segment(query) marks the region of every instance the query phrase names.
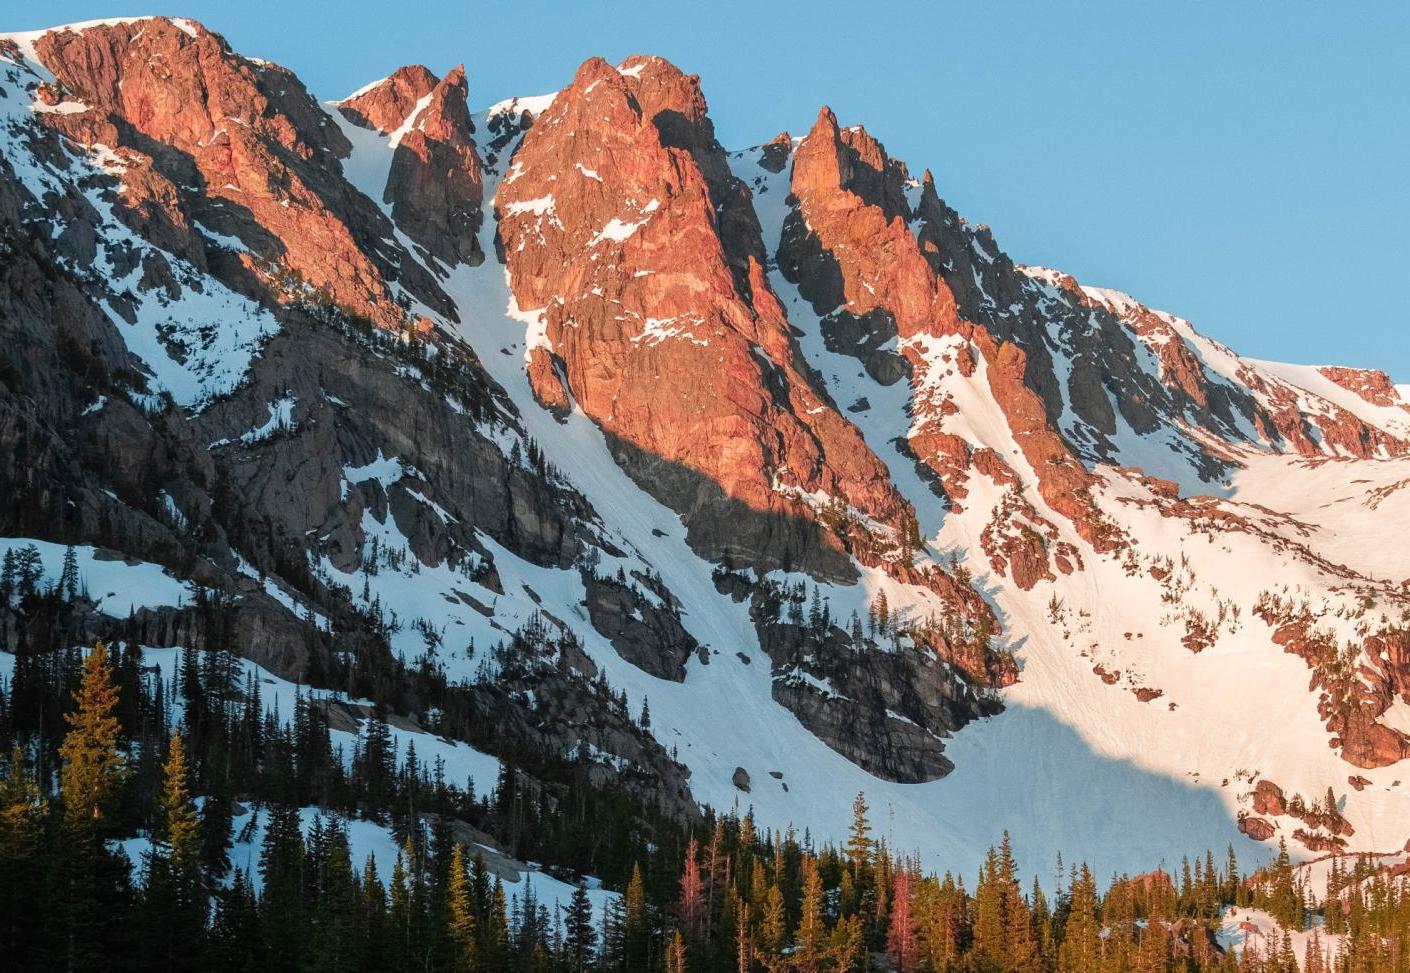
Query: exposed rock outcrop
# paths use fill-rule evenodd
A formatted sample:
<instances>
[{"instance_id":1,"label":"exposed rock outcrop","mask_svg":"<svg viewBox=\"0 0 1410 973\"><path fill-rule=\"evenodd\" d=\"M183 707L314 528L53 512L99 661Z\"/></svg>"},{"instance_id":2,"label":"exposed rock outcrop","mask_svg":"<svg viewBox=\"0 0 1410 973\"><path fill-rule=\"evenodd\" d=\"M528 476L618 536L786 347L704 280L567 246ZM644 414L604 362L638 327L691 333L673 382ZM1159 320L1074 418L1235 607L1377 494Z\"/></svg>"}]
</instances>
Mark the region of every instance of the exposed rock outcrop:
<instances>
[{"instance_id":1,"label":"exposed rock outcrop","mask_svg":"<svg viewBox=\"0 0 1410 973\"><path fill-rule=\"evenodd\" d=\"M825 577L849 578L846 553L888 549L896 543L883 525L899 525L908 506L857 432L809 382L779 304L763 279L757 221L713 138L697 83L659 59L630 63L621 71L600 60L589 60L525 136L496 198L500 231L517 304L542 311L546 344L562 371L541 365L532 373L540 402L561 403L567 394L608 433L620 464L645 488L682 514L698 551L768 568L793 565ZM845 535L821 530L808 497L839 497L859 515Z\"/></svg>"}]
</instances>

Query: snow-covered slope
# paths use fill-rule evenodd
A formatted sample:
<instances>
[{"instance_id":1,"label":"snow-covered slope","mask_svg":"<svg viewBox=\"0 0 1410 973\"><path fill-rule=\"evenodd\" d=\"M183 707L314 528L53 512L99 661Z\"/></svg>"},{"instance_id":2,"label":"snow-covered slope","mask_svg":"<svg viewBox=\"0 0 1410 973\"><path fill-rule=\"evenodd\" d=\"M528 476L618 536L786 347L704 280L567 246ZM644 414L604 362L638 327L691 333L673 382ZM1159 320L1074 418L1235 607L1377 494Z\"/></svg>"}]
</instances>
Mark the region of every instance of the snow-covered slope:
<instances>
[{"instance_id":1,"label":"snow-covered slope","mask_svg":"<svg viewBox=\"0 0 1410 973\"><path fill-rule=\"evenodd\" d=\"M398 207L408 186L438 192L408 165L472 131L417 88L383 131L344 109L353 102L395 112L386 78L337 103L282 105L263 147L323 139L290 203L377 276L355 318L397 338L372 340L337 316L353 305L321 250L253 201L237 236L190 223L209 246L184 262L116 200L147 192L145 164L49 117L89 112L41 61L40 35L12 35L16 55L0 62L6 177L26 195L19 226L49 219L54 240L91 231L93 259L55 258L106 316L156 394L168 392L192 473L125 535L140 564L107 561L96 544L79 547L80 574L102 612L180 606L195 583L264 595L338 652L352 616L377 619L392 651L471 687L500 686L513 633L546 632L559 643L542 671L585 683L600 675L634 715L649 701L652 737L687 769L691 798L718 807L752 807L762 823L841 839L860 790L889 845L968 873L1006 829L1024 861L1083 858L1099 873L1140 869L1234 842L1245 860L1283 836L1299 854L1323 847L1392 852L1410 832L1404 761L1410 753L1409 561L1393 539L1410 524L1410 389L1377 373L1246 360L1173 316L1051 270L1013 265L985 229L966 224L861 130L822 114L812 133L720 158L696 84L658 59L636 59L617 73L593 61L559 94L507 101L473 117L475 214L477 260L437 257ZM644 477L629 451L690 450L696 403L654 401L631 419L586 398L642 361L664 382L688 366L729 372L716 469L803 455L816 469L743 469L734 499L782 507L808 530L840 509L878 543L875 549L813 540L828 571L750 549L736 565L700 541L699 506L680 502L681 469L662 462ZM1018 682L981 684L940 654L944 693L1002 695L997 716L924 727L898 709L935 683L890 684L884 701L847 699L846 676L813 658L773 659L761 593L796 588L860 630L883 596L895 638L853 639L842 670L929 649L915 634L938 617L947 649L970 638L1017 664ZM914 734L955 767L950 773L873 774L780 698L789 684ZM636 93L615 108L660 98L686 121L596 169L572 153L604 133L533 127L618 83ZM582 754L606 774L632 768L599 727L575 725L557 708L559 758ZM499 763L461 743L416 741L483 785ZM766 409L806 435L733 444ZM919 543L912 547L865 504L914 516ZM584 241L580 252L517 255L554 235ZM208 212L207 190L181 187L173 212ZM793 477L857 484L857 497L794 486ZM127 398L112 390L76 418L95 423ZM545 308L519 305L549 278L564 284ZM256 259L242 240L277 238L286 255ZM611 195L625 171L661 195ZM516 180L560 189L505 204ZM146 278L158 250L173 271L170 289ZM725 363L726 338L746 337L745 367ZM230 53L232 76L271 71ZM207 546L172 553L200 522ZM56 578L61 547L45 544L45 573ZM599 348L564 340L592 323ZM601 584L619 584L623 600L605 611ZM211 500L215 480L232 484L236 502ZM515 702L534 710L537 689L516 687ZM1336 809L1306 810L1331 788Z\"/></svg>"}]
</instances>

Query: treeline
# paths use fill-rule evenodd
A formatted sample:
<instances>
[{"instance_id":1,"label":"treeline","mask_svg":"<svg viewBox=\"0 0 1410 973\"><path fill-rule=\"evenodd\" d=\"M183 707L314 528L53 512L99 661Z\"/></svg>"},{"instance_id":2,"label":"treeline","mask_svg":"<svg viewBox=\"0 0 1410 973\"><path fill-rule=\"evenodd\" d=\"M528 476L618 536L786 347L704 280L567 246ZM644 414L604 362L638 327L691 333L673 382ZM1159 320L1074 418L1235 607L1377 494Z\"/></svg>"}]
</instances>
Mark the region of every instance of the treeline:
<instances>
[{"instance_id":1,"label":"treeline","mask_svg":"<svg viewBox=\"0 0 1410 973\"><path fill-rule=\"evenodd\" d=\"M18 659L0 714L11 757L0 775L0 953L7 969L539 971L942 971L946 973L1294 973L1402 973L1410 962L1410 901L1401 882L1357 859L1335 865L1326 907L1316 907L1284 850L1268 868L1244 876L1231 848L1218 862L1210 852L1182 864L1177 876L1158 871L1099 884L1087 866L1057 867L1046 881L1022 876L1007 839L989 853L972 888L952 873L931 874L875 837L864 797L857 796L849 838L839 847L814 843L807 834L757 830L751 814L705 815L690 826L650 817L620 796L582 785L552 795L507 768L485 798L413 758L391 756L385 722L367 721L348 754L332 745L327 707L303 695L286 721L275 718L231 656L185 653L171 680L143 669L139 652L98 647L84 655L60 653ZM498 837L518 853L601 878L619 893L595 914L583 883L562 910L510 892L477 850L468 826ZM1267 910L1285 931L1234 955L1215 936L1225 910L1234 905ZM393 832L401 850L393 863L356 860L345 820L371 818ZM254 873L230 865L234 821L257 809L265 824ZM116 841L140 832L148 837L140 862L130 862ZM1292 934L1310 926L1302 956L1292 946Z\"/></svg>"}]
</instances>

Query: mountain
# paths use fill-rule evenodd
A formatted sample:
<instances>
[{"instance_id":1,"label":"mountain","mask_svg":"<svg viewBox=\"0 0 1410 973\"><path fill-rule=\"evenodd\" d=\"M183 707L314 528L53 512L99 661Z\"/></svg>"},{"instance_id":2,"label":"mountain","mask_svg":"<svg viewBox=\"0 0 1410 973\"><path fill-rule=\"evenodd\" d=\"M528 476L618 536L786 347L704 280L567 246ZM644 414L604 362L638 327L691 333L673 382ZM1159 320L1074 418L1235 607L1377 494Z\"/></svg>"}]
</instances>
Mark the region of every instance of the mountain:
<instances>
[{"instance_id":1,"label":"mountain","mask_svg":"<svg viewBox=\"0 0 1410 973\"><path fill-rule=\"evenodd\" d=\"M7 650L30 652L116 638L151 648L231 649L279 678L348 691L546 781L560 763L688 820L703 806L751 808L762 823L843 839L852 795L865 791L889 845L968 872L1006 828L1026 861L1082 857L1104 875L1231 843L1257 859L1282 838L1296 854L1399 851L1410 836L1410 564L1392 539L1410 523L1410 390L1377 371L1251 361L1135 298L1010 260L987 227L968 223L872 135L823 108L806 133L731 152L718 143L699 79L656 57L585 61L561 91L471 111L473 70L407 66L339 101L319 102L290 70L233 51L221 36L189 20L139 17L0 36L0 329L0 435L7 563L0 626ZM81 565L63 614L40 618L23 606L21 562L33 541L29 590L61 582L66 545ZM456 695L458 718L445 721L410 689L382 698L397 660Z\"/></svg>"}]
</instances>

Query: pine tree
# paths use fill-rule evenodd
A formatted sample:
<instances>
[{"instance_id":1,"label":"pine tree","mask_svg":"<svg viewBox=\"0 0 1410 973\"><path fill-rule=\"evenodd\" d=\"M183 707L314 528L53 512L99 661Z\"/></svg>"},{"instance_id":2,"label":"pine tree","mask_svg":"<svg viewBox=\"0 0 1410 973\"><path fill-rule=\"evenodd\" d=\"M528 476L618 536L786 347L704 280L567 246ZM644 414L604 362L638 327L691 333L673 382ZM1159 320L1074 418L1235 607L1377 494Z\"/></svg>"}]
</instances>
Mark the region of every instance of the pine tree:
<instances>
[{"instance_id":1,"label":"pine tree","mask_svg":"<svg viewBox=\"0 0 1410 973\"><path fill-rule=\"evenodd\" d=\"M625 964L624 934L625 930L625 902L623 896L613 896L605 905L603 912L600 943L599 964L601 969L614 971L623 969Z\"/></svg>"},{"instance_id":2,"label":"pine tree","mask_svg":"<svg viewBox=\"0 0 1410 973\"><path fill-rule=\"evenodd\" d=\"M447 938L451 946L452 969L456 971L470 971L476 968L478 948L478 934L474 903L462 847L457 842L453 847L446 895L448 923Z\"/></svg>"},{"instance_id":3,"label":"pine tree","mask_svg":"<svg viewBox=\"0 0 1410 973\"><path fill-rule=\"evenodd\" d=\"M682 930L691 937L696 937L702 932L705 908L703 882L700 874L697 842L692 834L687 843L680 884L681 895L679 905L679 914Z\"/></svg>"},{"instance_id":4,"label":"pine tree","mask_svg":"<svg viewBox=\"0 0 1410 973\"><path fill-rule=\"evenodd\" d=\"M834 928L831 945L832 958L835 968L840 971L848 971L856 969L858 964L863 958L866 948L865 936L860 917L852 915L840 919Z\"/></svg>"},{"instance_id":5,"label":"pine tree","mask_svg":"<svg viewBox=\"0 0 1410 973\"><path fill-rule=\"evenodd\" d=\"M736 973L749 973L755 954L751 931L750 914L750 909L747 903L741 903L737 914L735 931L736 943L735 957L736 965Z\"/></svg>"},{"instance_id":6,"label":"pine tree","mask_svg":"<svg viewBox=\"0 0 1410 973\"><path fill-rule=\"evenodd\" d=\"M296 970L301 964L303 947L306 941L303 928L304 914L304 864L305 852L298 811L293 805L279 805L267 811L268 819L259 865L263 887L260 912L264 943L264 959L272 970Z\"/></svg>"},{"instance_id":7,"label":"pine tree","mask_svg":"<svg viewBox=\"0 0 1410 973\"><path fill-rule=\"evenodd\" d=\"M202 851L202 866L209 877L216 879L227 874L231 866L229 854L232 844L233 809L231 800L227 793L218 788L213 793L207 794L200 808L200 843Z\"/></svg>"},{"instance_id":8,"label":"pine tree","mask_svg":"<svg viewBox=\"0 0 1410 973\"><path fill-rule=\"evenodd\" d=\"M564 942L569 968L574 973L581 973L590 967L597 940L597 931L593 922L592 906L584 883L580 881L574 890L567 910L566 933Z\"/></svg>"},{"instance_id":9,"label":"pine tree","mask_svg":"<svg viewBox=\"0 0 1410 973\"><path fill-rule=\"evenodd\" d=\"M770 884L765 893L757 939L757 950L767 962L775 959L780 955L785 945L787 936L785 905L781 890L777 884Z\"/></svg>"},{"instance_id":10,"label":"pine tree","mask_svg":"<svg viewBox=\"0 0 1410 973\"><path fill-rule=\"evenodd\" d=\"M64 715L69 728L59 752L61 757L60 796L63 812L58 906L52 914L65 966L70 970L100 968L105 950L104 941L116 921L110 899L116 892L112 883L127 883L128 876L104 845L105 809L115 797L124 776L125 762L118 747L121 726L116 715L118 696L111 679L106 647L99 641L85 657L79 689L74 695L75 711Z\"/></svg>"},{"instance_id":11,"label":"pine tree","mask_svg":"<svg viewBox=\"0 0 1410 973\"><path fill-rule=\"evenodd\" d=\"M487 970L504 969L509 960L510 952L510 938L505 896L502 882L496 879L491 895L490 904L482 928L481 955L483 968Z\"/></svg>"},{"instance_id":12,"label":"pine tree","mask_svg":"<svg viewBox=\"0 0 1410 973\"><path fill-rule=\"evenodd\" d=\"M688 973L686 945L680 930L676 930L667 948L665 959L665 967L666 973Z\"/></svg>"},{"instance_id":13,"label":"pine tree","mask_svg":"<svg viewBox=\"0 0 1410 973\"><path fill-rule=\"evenodd\" d=\"M864 793L859 792L853 802L853 817L846 846L846 854L854 879L860 881L870 868L872 845L868 815L868 807Z\"/></svg>"},{"instance_id":14,"label":"pine tree","mask_svg":"<svg viewBox=\"0 0 1410 973\"><path fill-rule=\"evenodd\" d=\"M644 880L640 865L634 861L630 878L624 898L625 902L623 937L623 970L631 973L646 970L650 941L650 922Z\"/></svg>"},{"instance_id":15,"label":"pine tree","mask_svg":"<svg viewBox=\"0 0 1410 973\"><path fill-rule=\"evenodd\" d=\"M78 594L78 569L76 553L73 545L68 545L65 550L59 582L59 594L65 600L71 602L75 600Z\"/></svg>"},{"instance_id":16,"label":"pine tree","mask_svg":"<svg viewBox=\"0 0 1410 973\"><path fill-rule=\"evenodd\" d=\"M828 949L827 932L825 926L823 885L816 858L810 855L804 859L803 885L800 921L796 932L793 958L801 970L813 971L820 969Z\"/></svg>"},{"instance_id":17,"label":"pine tree","mask_svg":"<svg viewBox=\"0 0 1410 973\"><path fill-rule=\"evenodd\" d=\"M152 849L147 859L143 923L146 931L143 937L155 965L168 970L193 970L199 967L205 933L206 903L201 881L200 825L190 793L189 774L181 733L175 733L170 740L159 804L160 816Z\"/></svg>"},{"instance_id":18,"label":"pine tree","mask_svg":"<svg viewBox=\"0 0 1410 973\"><path fill-rule=\"evenodd\" d=\"M1304 928L1305 918L1301 895L1295 884L1291 860L1286 847L1286 839L1280 839L1279 851L1272 869L1267 896L1267 910L1284 926L1299 931Z\"/></svg>"},{"instance_id":19,"label":"pine tree","mask_svg":"<svg viewBox=\"0 0 1410 973\"><path fill-rule=\"evenodd\" d=\"M229 889L219 893L209 936L210 946L207 958L213 970L235 973L250 973L261 968L259 911L254 892L244 871L237 868Z\"/></svg>"},{"instance_id":20,"label":"pine tree","mask_svg":"<svg viewBox=\"0 0 1410 973\"><path fill-rule=\"evenodd\" d=\"M386 891L379 877L374 856L369 854L364 863L361 885L362 897L362 928L360 934L365 969L370 970L392 969L396 960L390 949L390 938Z\"/></svg>"},{"instance_id":21,"label":"pine tree","mask_svg":"<svg viewBox=\"0 0 1410 973\"><path fill-rule=\"evenodd\" d=\"M60 792L66 821L75 826L90 827L103 816L104 807L113 796L122 779L125 762L118 748L120 725L116 715L118 700L116 688L112 683L106 648L98 641L85 658L81 687L74 695L76 709L64 717L70 728L59 751L62 762Z\"/></svg>"},{"instance_id":22,"label":"pine tree","mask_svg":"<svg viewBox=\"0 0 1410 973\"><path fill-rule=\"evenodd\" d=\"M38 782L26 766L21 749L16 745L11 751L8 765L0 779L0 955L6 956L16 969L26 969L40 950L43 912L39 894L48 862L44 842L49 807Z\"/></svg>"},{"instance_id":23,"label":"pine tree","mask_svg":"<svg viewBox=\"0 0 1410 973\"><path fill-rule=\"evenodd\" d=\"M962 886L957 885L952 875L947 871L939 884L932 881L922 883L916 912L920 944L925 960L930 969L945 973L957 963L967 931L966 896Z\"/></svg>"},{"instance_id":24,"label":"pine tree","mask_svg":"<svg viewBox=\"0 0 1410 973\"><path fill-rule=\"evenodd\" d=\"M17 575L16 552L13 547L7 547L0 565L0 607L10 608L16 587Z\"/></svg>"},{"instance_id":25,"label":"pine tree","mask_svg":"<svg viewBox=\"0 0 1410 973\"><path fill-rule=\"evenodd\" d=\"M171 737L164 773L164 786L161 800L162 822L160 837L167 848L174 870L195 880L202 857L200 843L200 823L190 790L189 771L182 734L178 730Z\"/></svg>"},{"instance_id":26,"label":"pine tree","mask_svg":"<svg viewBox=\"0 0 1410 973\"><path fill-rule=\"evenodd\" d=\"M1064 939L1059 949L1058 973L1100 973L1100 927L1097 916L1097 892L1095 882L1088 867L1084 862L1078 876L1074 877L1069 893L1069 909L1064 932Z\"/></svg>"},{"instance_id":27,"label":"pine tree","mask_svg":"<svg viewBox=\"0 0 1410 973\"><path fill-rule=\"evenodd\" d=\"M1327 973L1323 955L1323 945L1318 927L1314 926L1307 940L1304 951L1304 958L1302 966L1302 973Z\"/></svg>"},{"instance_id":28,"label":"pine tree","mask_svg":"<svg viewBox=\"0 0 1410 973\"><path fill-rule=\"evenodd\" d=\"M1005 897L1002 886L1003 882L997 850L991 846L988 850L984 864L981 868L973 899L972 960L978 973L998 973L1007 969L1006 918L1004 912Z\"/></svg>"},{"instance_id":29,"label":"pine tree","mask_svg":"<svg viewBox=\"0 0 1410 973\"><path fill-rule=\"evenodd\" d=\"M1010 836L1006 830L1001 844L999 862L1003 920L1006 943L1004 968L1012 973L1036 973L1040 964L1037 941L1033 930L1031 910L1021 891L1017 876L1017 867L1013 856Z\"/></svg>"},{"instance_id":30,"label":"pine tree","mask_svg":"<svg viewBox=\"0 0 1410 973\"><path fill-rule=\"evenodd\" d=\"M335 820L328 823L316 863L311 863L307 880L312 882L312 922L309 968L320 973L356 968L366 960L366 951L358 936L363 917L357 884L353 871L346 830Z\"/></svg>"},{"instance_id":31,"label":"pine tree","mask_svg":"<svg viewBox=\"0 0 1410 973\"><path fill-rule=\"evenodd\" d=\"M896 873L892 889L890 917L886 940L886 952L895 973L908 973L915 968L919 952L911 908L911 875L904 869Z\"/></svg>"}]
</instances>

